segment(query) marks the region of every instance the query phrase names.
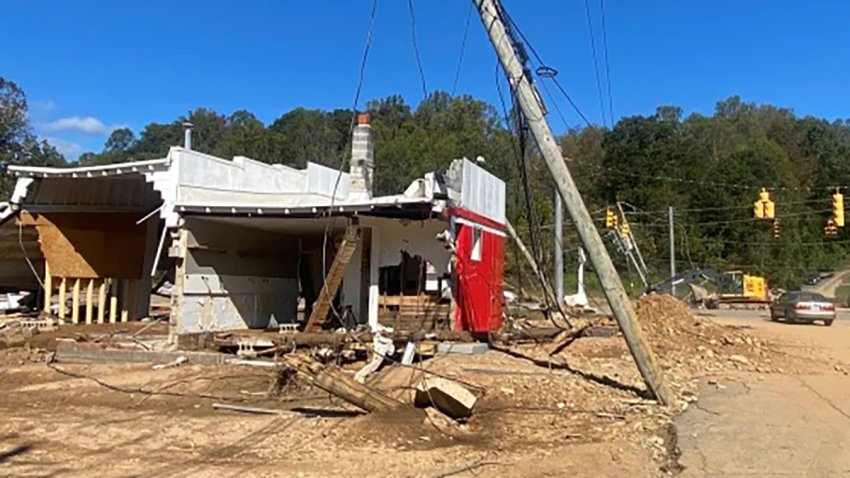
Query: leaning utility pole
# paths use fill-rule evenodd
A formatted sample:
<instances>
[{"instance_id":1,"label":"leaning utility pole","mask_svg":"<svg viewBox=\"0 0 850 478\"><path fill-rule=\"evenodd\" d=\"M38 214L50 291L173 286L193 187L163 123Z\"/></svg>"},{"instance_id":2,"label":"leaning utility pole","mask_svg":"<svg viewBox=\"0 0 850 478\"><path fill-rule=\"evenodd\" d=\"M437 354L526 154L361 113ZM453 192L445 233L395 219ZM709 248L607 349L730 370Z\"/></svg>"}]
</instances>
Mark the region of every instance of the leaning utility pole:
<instances>
[{"instance_id":1,"label":"leaning utility pole","mask_svg":"<svg viewBox=\"0 0 850 478\"><path fill-rule=\"evenodd\" d=\"M580 238L601 281L605 295L643 378L650 390L661 404L668 405L672 403L671 397L664 383L653 355L635 318L634 310L600 236L573 180L567 168L560 149L546 120L540 100L524 71L524 67L515 50L515 40L508 37L503 19L501 6L497 6L497 0L472 0L500 60L510 84L546 164L578 232Z\"/></svg>"},{"instance_id":2,"label":"leaning utility pole","mask_svg":"<svg viewBox=\"0 0 850 478\"><path fill-rule=\"evenodd\" d=\"M555 294L559 302L564 300L564 271L563 260L564 256L563 245L563 210L562 201L559 193L555 191L554 207L555 209L554 226L555 230L554 237L554 268Z\"/></svg>"}]
</instances>

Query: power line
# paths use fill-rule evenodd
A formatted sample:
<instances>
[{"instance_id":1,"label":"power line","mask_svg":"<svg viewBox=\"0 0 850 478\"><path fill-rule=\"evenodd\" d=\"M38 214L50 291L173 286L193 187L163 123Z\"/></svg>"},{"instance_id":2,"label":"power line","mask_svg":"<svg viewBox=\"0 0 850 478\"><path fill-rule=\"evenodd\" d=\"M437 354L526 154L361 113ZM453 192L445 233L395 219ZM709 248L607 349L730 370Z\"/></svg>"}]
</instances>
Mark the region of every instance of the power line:
<instances>
[{"instance_id":1,"label":"power line","mask_svg":"<svg viewBox=\"0 0 850 478\"><path fill-rule=\"evenodd\" d=\"M468 9L464 30L462 38L457 67L452 89L452 96L455 96L464 56L465 47L467 40L471 18L474 4L470 2Z\"/></svg>"},{"instance_id":2,"label":"power line","mask_svg":"<svg viewBox=\"0 0 850 478\"><path fill-rule=\"evenodd\" d=\"M606 117L599 70L595 41L592 25L592 20L590 11L589 0L585 0L585 9L590 40L595 73L596 83L600 108L602 116L603 125L607 126L608 124Z\"/></svg>"},{"instance_id":3,"label":"power line","mask_svg":"<svg viewBox=\"0 0 850 478\"><path fill-rule=\"evenodd\" d=\"M422 64L417 40L416 29L415 10L414 12L413 0L408 0L408 6L411 22L411 35L414 52L422 87L423 95L423 99L427 99L428 96L424 71Z\"/></svg>"},{"instance_id":4,"label":"power line","mask_svg":"<svg viewBox=\"0 0 850 478\"><path fill-rule=\"evenodd\" d=\"M614 120L613 101L611 80L608 41L604 0L600 0L600 6L601 22L603 37L604 61L605 63L608 99L609 107L609 117L613 128Z\"/></svg>"},{"instance_id":5,"label":"power line","mask_svg":"<svg viewBox=\"0 0 850 478\"><path fill-rule=\"evenodd\" d=\"M554 68L548 66L517 24L513 20L506 10L499 9L500 14L512 31L516 31L524 45L528 47L537 63L537 67L535 71L538 77L551 80L569 103L575 111L589 128L595 129L584 113L556 78L558 71Z\"/></svg>"}]
</instances>

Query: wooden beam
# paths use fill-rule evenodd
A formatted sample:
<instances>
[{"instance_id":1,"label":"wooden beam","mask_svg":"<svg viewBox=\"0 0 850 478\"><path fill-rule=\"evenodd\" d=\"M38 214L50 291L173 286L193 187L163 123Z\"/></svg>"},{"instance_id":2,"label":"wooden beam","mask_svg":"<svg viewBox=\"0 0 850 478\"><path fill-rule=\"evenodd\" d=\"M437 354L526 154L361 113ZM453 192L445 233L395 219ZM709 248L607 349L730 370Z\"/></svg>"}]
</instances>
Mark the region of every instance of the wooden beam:
<instances>
[{"instance_id":1,"label":"wooden beam","mask_svg":"<svg viewBox=\"0 0 850 478\"><path fill-rule=\"evenodd\" d=\"M67 296L66 298L67 279L62 276L59 287L58 300L58 315L60 324L64 324L65 322L67 311L66 302Z\"/></svg>"},{"instance_id":2,"label":"wooden beam","mask_svg":"<svg viewBox=\"0 0 850 478\"><path fill-rule=\"evenodd\" d=\"M118 297L118 279L111 279L110 296L109 300L110 304L109 309L109 323L116 323L117 319Z\"/></svg>"},{"instance_id":3,"label":"wooden beam","mask_svg":"<svg viewBox=\"0 0 850 478\"><path fill-rule=\"evenodd\" d=\"M72 312L71 310L73 324L79 324L80 294L80 279L74 279L72 294Z\"/></svg>"},{"instance_id":4,"label":"wooden beam","mask_svg":"<svg viewBox=\"0 0 850 478\"><path fill-rule=\"evenodd\" d=\"M97 316L97 323L101 324L104 323L105 312L106 306L106 281L102 280L99 285L98 295Z\"/></svg>"},{"instance_id":5,"label":"wooden beam","mask_svg":"<svg viewBox=\"0 0 850 478\"><path fill-rule=\"evenodd\" d=\"M88 279L86 289L85 324L92 324L93 320L93 316L94 286L94 279Z\"/></svg>"},{"instance_id":6,"label":"wooden beam","mask_svg":"<svg viewBox=\"0 0 850 478\"><path fill-rule=\"evenodd\" d=\"M45 261L44 274L44 300L43 309L45 313L49 315L51 312L52 292L53 292L52 278L49 265L47 261Z\"/></svg>"}]
</instances>

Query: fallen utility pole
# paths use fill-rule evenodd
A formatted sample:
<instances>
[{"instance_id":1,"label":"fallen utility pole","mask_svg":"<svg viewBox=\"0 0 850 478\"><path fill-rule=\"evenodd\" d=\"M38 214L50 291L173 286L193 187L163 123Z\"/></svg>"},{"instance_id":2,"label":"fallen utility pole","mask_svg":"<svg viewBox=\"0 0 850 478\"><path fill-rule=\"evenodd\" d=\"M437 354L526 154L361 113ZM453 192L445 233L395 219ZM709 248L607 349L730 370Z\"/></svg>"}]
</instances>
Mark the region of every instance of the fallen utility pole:
<instances>
[{"instance_id":1,"label":"fallen utility pole","mask_svg":"<svg viewBox=\"0 0 850 478\"><path fill-rule=\"evenodd\" d=\"M566 165L560 149L545 118L543 109L538 96L530 83L530 79L525 75L523 62L517 57L514 42L508 36L503 19L501 6L497 6L497 0L472 0L495 49L519 105L527 120L535 140L572 220L576 225L579 236L600 279L605 295L643 378L649 389L662 404L668 405L673 403L657 366L655 358L634 318L635 312L599 234Z\"/></svg>"},{"instance_id":2,"label":"fallen utility pole","mask_svg":"<svg viewBox=\"0 0 850 478\"><path fill-rule=\"evenodd\" d=\"M401 405L401 403L366 385L357 382L336 367L331 365L325 366L309 358L294 356L289 356L284 358L285 363L296 370L299 376L314 386L342 399L351 404L367 412L375 412L388 411Z\"/></svg>"}]
</instances>

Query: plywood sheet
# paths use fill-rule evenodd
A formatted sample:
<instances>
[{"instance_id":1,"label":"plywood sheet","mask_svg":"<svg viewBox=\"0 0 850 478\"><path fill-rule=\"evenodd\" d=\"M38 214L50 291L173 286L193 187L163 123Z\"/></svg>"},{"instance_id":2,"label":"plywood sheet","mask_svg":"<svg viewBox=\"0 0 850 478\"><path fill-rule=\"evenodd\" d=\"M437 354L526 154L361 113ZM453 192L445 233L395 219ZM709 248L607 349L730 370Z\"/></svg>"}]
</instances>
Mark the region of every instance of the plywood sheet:
<instances>
[{"instance_id":1,"label":"plywood sheet","mask_svg":"<svg viewBox=\"0 0 850 478\"><path fill-rule=\"evenodd\" d=\"M26 223L34 224L38 232L41 249L51 268L52 274L57 277L134 279L142 277L147 222L137 225L139 214L135 213L47 213L43 214L27 214L21 219Z\"/></svg>"}]
</instances>

